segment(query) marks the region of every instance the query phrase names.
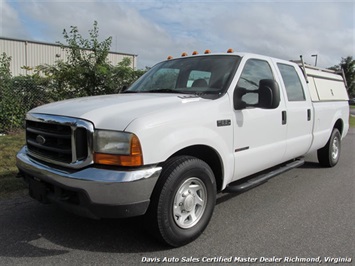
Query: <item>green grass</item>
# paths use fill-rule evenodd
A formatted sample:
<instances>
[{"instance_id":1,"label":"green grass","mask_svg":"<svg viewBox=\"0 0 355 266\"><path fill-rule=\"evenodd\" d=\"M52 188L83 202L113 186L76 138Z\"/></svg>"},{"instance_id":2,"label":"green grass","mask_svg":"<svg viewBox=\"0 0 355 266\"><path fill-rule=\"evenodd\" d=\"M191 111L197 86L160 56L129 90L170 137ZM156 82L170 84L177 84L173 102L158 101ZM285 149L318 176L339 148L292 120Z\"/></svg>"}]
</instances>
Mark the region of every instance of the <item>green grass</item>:
<instances>
[{"instance_id":1,"label":"green grass","mask_svg":"<svg viewBox=\"0 0 355 266\"><path fill-rule=\"evenodd\" d=\"M350 117L349 121L350 127L355 128L355 117L354 117L350 115ZM355 109L355 105L350 105L350 109Z\"/></svg>"},{"instance_id":2,"label":"green grass","mask_svg":"<svg viewBox=\"0 0 355 266\"><path fill-rule=\"evenodd\" d=\"M25 186L22 180L16 177L18 170L15 164L16 162L16 154L19 150L25 143L25 136L24 132L17 132L4 136L0 136L0 198L5 198L20 192L24 192Z\"/></svg>"},{"instance_id":3,"label":"green grass","mask_svg":"<svg viewBox=\"0 0 355 266\"><path fill-rule=\"evenodd\" d=\"M350 127L355 128L355 117L351 116L350 117L349 121Z\"/></svg>"}]
</instances>

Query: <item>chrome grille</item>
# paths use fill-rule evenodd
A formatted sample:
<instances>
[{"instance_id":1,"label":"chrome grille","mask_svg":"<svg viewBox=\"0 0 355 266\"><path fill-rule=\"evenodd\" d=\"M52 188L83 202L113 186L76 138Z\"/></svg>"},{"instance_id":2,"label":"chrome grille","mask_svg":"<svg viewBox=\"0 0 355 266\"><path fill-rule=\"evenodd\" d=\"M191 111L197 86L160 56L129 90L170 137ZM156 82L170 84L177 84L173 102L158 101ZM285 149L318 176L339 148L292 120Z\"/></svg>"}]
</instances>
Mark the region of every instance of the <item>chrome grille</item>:
<instances>
[{"instance_id":1,"label":"chrome grille","mask_svg":"<svg viewBox=\"0 0 355 266\"><path fill-rule=\"evenodd\" d=\"M66 117L38 114L28 114L26 118L26 140L28 153L32 156L43 161L63 166L74 168L80 168L92 163L92 147L93 125L87 121Z\"/></svg>"}]
</instances>

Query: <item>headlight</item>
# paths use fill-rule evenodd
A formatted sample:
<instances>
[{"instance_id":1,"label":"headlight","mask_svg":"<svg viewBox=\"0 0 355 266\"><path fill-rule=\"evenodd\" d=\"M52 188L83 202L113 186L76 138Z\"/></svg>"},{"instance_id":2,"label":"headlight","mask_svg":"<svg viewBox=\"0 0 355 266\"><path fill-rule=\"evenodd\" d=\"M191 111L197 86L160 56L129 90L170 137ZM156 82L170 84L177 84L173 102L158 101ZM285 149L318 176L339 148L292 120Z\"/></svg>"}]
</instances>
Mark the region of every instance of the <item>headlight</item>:
<instances>
[{"instance_id":1,"label":"headlight","mask_svg":"<svg viewBox=\"0 0 355 266\"><path fill-rule=\"evenodd\" d=\"M112 131L100 130L96 130L94 134L94 162L98 164L112 165L129 166L139 166L143 165L143 159L141 147L138 137L132 133Z\"/></svg>"},{"instance_id":2,"label":"headlight","mask_svg":"<svg viewBox=\"0 0 355 266\"><path fill-rule=\"evenodd\" d=\"M130 141L132 137L132 134L123 132L110 131L100 130L96 130L94 134L94 148L95 152L105 153L112 154L117 154L126 155L130 154Z\"/></svg>"}]
</instances>

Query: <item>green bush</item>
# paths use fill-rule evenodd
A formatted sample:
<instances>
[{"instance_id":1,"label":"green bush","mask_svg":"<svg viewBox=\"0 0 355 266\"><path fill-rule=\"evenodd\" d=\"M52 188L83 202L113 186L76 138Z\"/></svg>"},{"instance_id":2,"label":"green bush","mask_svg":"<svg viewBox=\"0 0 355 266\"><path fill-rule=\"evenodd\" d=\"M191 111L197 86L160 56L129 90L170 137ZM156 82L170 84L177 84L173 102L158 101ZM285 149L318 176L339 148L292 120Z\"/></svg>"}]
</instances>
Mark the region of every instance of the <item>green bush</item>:
<instances>
[{"instance_id":1,"label":"green bush","mask_svg":"<svg viewBox=\"0 0 355 266\"><path fill-rule=\"evenodd\" d=\"M14 131L23 127L26 112L37 106L50 102L79 97L97 95L119 93L122 87L130 84L146 72L142 70L135 70L130 67L131 62L129 58L124 58L118 65L112 65L107 58L111 42L111 36L102 42L98 42L98 30L97 23L95 20L93 29L89 31L90 39L84 39L79 33L77 27L72 26L69 34L65 29L63 32L67 45L62 44L62 49L66 49L68 53L66 60L58 60L52 65L41 65L29 70L33 70L34 74L23 76L12 77L10 70L10 66L11 58L2 53L0 58L0 133Z\"/></svg>"},{"instance_id":2,"label":"green bush","mask_svg":"<svg viewBox=\"0 0 355 266\"><path fill-rule=\"evenodd\" d=\"M18 118L20 111L17 95L13 92L12 87L12 78L10 68L11 57L8 57L4 52L0 58L0 132L6 132L15 128L16 128L19 123L21 123Z\"/></svg>"}]
</instances>

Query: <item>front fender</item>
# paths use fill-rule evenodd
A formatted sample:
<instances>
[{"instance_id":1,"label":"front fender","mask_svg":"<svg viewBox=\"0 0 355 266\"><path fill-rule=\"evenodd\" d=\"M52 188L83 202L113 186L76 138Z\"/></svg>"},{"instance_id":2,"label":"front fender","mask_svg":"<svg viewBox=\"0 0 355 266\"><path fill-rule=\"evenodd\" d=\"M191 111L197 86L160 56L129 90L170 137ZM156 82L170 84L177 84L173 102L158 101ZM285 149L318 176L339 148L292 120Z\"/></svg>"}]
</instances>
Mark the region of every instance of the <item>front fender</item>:
<instances>
[{"instance_id":1,"label":"front fender","mask_svg":"<svg viewBox=\"0 0 355 266\"><path fill-rule=\"evenodd\" d=\"M157 113L136 119L125 130L131 132L137 135L141 143L143 154L144 165L161 163L165 161L174 154L188 147L198 145L203 145L211 148L217 152L223 163L223 170L225 182L232 178L234 169L233 132L233 122L222 126L216 122L222 120L228 120L232 121L232 114L230 111L228 98L226 98L188 106L179 110L167 110L158 114Z\"/></svg>"},{"instance_id":2,"label":"front fender","mask_svg":"<svg viewBox=\"0 0 355 266\"><path fill-rule=\"evenodd\" d=\"M162 135L154 141L142 137L141 141L143 151L144 161L145 164L152 164L165 161L174 154L188 147L199 145L207 146L215 151L222 161L224 177L223 176L224 183L231 179L233 175L234 163L233 151L231 150L233 138L232 137L231 131L223 130L219 131L204 127L191 127L189 128L182 128Z\"/></svg>"}]
</instances>

